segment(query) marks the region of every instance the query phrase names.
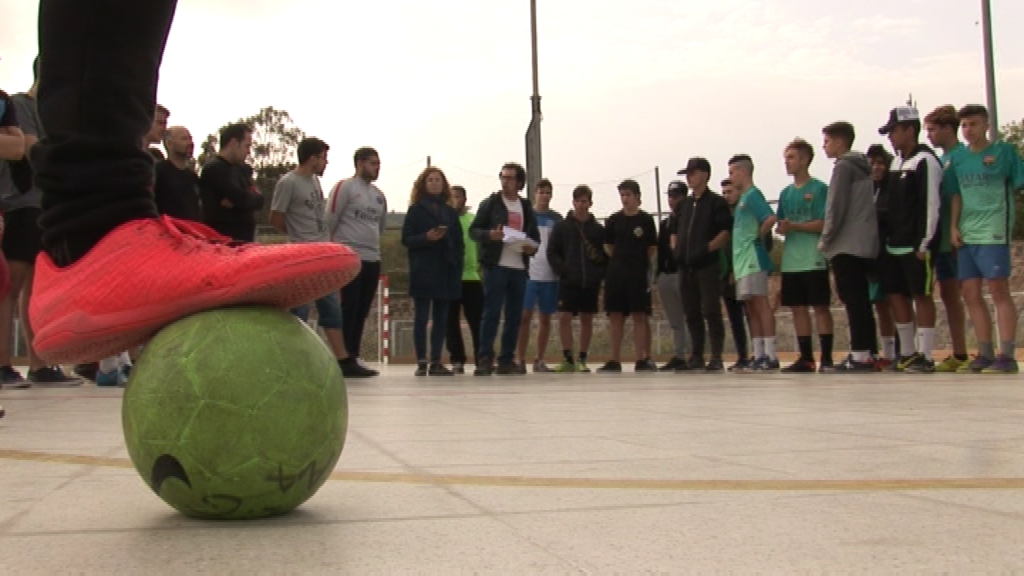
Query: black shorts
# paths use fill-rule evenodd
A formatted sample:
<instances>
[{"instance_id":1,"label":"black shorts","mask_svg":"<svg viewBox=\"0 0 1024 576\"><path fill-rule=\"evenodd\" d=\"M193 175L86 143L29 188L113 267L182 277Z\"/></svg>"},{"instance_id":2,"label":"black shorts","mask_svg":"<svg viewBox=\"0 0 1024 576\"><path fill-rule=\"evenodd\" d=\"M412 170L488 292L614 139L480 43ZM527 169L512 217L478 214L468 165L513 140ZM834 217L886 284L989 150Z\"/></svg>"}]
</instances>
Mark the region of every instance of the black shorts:
<instances>
[{"instance_id":1,"label":"black shorts","mask_svg":"<svg viewBox=\"0 0 1024 576\"><path fill-rule=\"evenodd\" d=\"M598 312L598 307L600 286L586 287L576 286L560 283L558 294L558 311L572 314L575 316L581 314L594 314Z\"/></svg>"},{"instance_id":2,"label":"black shorts","mask_svg":"<svg viewBox=\"0 0 1024 576\"><path fill-rule=\"evenodd\" d=\"M828 270L815 270L799 272L782 272L781 289L781 305L785 307L818 307L830 305L832 293L829 274Z\"/></svg>"},{"instance_id":3,"label":"black shorts","mask_svg":"<svg viewBox=\"0 0 1024 576\"><path fill-rule=\"evenodd\" d=\"M652 314L652 301L646 274L636 276L619 275L614 279L608 279L605 284L604 303L605 313L620 313L628 316L635 313Z\"/></svg>"},{"instance_id":4,"label":"black shorts","mask_svg":"<svg viewBox=\"0 0 1024 576\"><path fill-rule=\"evenodd\" d=\"M881 257L879 279L883 292L887 295L901 295L909 297L918 296L931 296L934 282L934 272L932 264L932 256L929 252L924 260L919 259L914 253L899 255L886 253Z\"/></svg>"},{"instance_id":5,"label":"black shorts","mask_svg":"<svg viewBox=\"0 0 1024 576\"><path fill-rule=\"evenodd\" d=\"M18 209L4 213L4 231L2 243L2 251L5 258L9 261L34 264L37 256L42 250L41 240L42 232L38 222L41 215L41 209L33 207Z\"/></svg>"}]
</instances>

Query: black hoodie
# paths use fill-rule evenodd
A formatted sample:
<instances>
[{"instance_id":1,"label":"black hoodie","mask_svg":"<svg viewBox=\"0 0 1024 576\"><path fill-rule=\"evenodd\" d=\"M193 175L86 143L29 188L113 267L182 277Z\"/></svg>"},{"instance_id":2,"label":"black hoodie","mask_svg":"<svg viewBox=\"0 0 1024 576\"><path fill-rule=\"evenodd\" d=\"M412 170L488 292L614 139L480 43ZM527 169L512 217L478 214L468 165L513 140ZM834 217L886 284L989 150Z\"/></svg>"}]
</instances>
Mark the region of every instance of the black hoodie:
<instances>
[{"instance_id":1,"label":"black hoodie","mask_svg":"<svg viewBox=\"0 0 1024 576\"><path fill-rule=\"evenodd\" d=\"M579 287L598 287L605 276L605 271L608 260L603 247L605 235L604 227L590 214L585 221L581 222L575 217L574 212L570 211L563 220L555 225L548 239L547 250L548 263L564 284Z\"/></svg>"},{"instance_id":2,"label":"black hoodie","mask_svg":"<svg viewBox=\"0 0 1024 576\"><path fill-rule=\"evenodd\" d=\"M886 245L895 248L911 248L916 252L928 252L937 248L940 235L938 231L940 208L940 186L943 175L943 169L934 151L926 145L918 144L907 158L897 155L891 165L886 190L887 196Z\"/></svg>"}]
</instances>

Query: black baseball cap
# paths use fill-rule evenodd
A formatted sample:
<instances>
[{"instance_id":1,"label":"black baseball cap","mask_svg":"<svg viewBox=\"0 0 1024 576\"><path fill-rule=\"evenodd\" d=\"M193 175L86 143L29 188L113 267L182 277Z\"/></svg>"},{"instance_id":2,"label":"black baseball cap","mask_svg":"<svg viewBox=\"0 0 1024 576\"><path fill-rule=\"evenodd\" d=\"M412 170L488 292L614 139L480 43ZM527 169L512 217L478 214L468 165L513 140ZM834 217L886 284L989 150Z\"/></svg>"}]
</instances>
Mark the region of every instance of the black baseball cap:
<instances>
[{"instance_id":1,"label":"black baseball cap","mask_svg":"<svg viewBox=\"0 0 1024 576\"><path fill-rule=\"evenodd\" d=\"M888 120L886 124L879 128L879 135L887 135L895 128L897 124L916 121L920 122L920 115L916 108L908 106L900 106L890 110Z\"/></svg>"},{"instance_id":2,"label":"black baseball cap","mask_svg":"<svg viewBox=\"0 0 1024 576\"><path fill-rule=\"evenodd\" d=\"M676 180L669 183L666 192L668 196L683 196L687 195L688 191L688 187L683 181Z\"/></svg>"},{"instance_id":3,"label":"black baseball cap","mask_svg":"<svg viewBox=\"0 0 1024 576\"><path fill-rule=\"evenodd\" d=\"M710 162L706 159L701 157L694 157L689 159L685 168L677 172L678 175L685 175L695 171L702 171L708 173L710 176L711 170Z\"/></svg>"}]
</instances>

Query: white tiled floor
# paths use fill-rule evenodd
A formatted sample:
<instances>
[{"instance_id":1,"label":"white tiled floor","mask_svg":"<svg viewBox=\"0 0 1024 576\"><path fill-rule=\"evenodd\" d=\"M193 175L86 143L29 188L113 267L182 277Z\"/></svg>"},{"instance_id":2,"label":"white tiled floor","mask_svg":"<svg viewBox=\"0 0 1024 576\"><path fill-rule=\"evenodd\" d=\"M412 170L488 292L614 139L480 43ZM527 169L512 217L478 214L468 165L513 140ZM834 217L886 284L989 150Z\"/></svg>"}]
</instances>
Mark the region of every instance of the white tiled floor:
<instances>
[{"instance_id":1,"label":"white tiled floor","mask_svg":"<svg viewBox=\"0 0 1024 576\"><path fill-rule=\"evenodd\" d=\"M0 572L14 574L69 572L102 573L262 572L275 573L603 573L749 571L770 572L823 572L1024 571L1024 382L1018 377L899 376L757 376L593 375L415 379L410 367L398 366L375 381L351 381L349 437L335 476L297 512L280 518L246 522L203 522L182 517L154 496L126 462L120 419L120 391L99 388L3 390L0 401L9 413L0 422Z\"/></svg>"}]
</instances>

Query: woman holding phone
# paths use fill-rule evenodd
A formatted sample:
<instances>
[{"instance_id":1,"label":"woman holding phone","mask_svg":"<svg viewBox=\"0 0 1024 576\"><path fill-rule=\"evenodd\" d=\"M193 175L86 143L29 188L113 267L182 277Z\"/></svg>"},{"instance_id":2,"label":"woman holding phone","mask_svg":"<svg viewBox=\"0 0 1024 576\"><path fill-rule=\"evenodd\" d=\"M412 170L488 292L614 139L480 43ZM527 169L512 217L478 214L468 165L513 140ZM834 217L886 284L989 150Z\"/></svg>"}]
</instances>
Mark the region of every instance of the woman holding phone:
<instances>
[{"instance_id":1,"label":"woman holding phone","mask_svg":"<svg viewBox=\"0 0 1024 576\"><path fill-rule=\"evenodd\" d=\"M414 318L413 337L417 363L416 376L450 376L454 373L440 362L447 328L449 303L461 297L461 284L463 263L464 243L457 212L451 205L451 191L444 173L436 167L427 167L416 180L411 193L409 210L403 225L402 242L408 251L410 279L409 292L414 301ZM427 334L427 324L431 322L429 358L428 365Z\"/></svg>"}]
</instances>

